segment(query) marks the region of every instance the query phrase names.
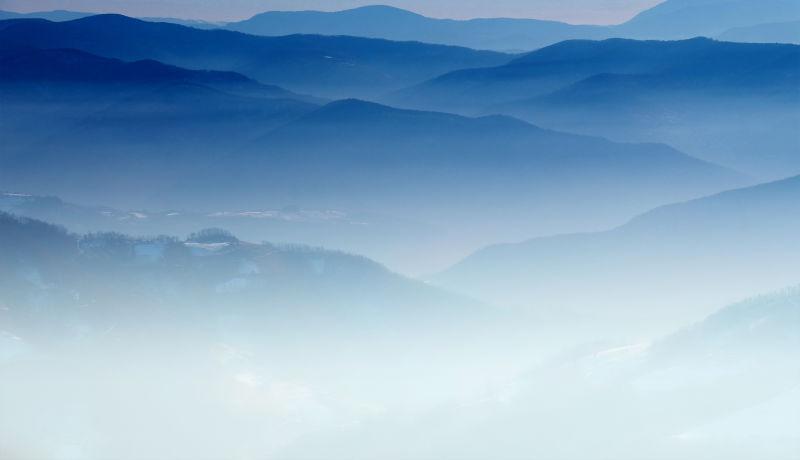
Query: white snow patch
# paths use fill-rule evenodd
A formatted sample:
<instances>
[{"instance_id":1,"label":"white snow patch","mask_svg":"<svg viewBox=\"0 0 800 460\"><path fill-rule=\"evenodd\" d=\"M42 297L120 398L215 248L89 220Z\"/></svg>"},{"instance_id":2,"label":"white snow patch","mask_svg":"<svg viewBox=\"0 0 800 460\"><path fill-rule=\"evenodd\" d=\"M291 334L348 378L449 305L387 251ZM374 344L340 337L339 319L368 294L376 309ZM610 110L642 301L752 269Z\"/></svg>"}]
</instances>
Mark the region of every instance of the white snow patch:
<instances>
[{"instance_id":1,"label":"white snow patch","mask_svg":"<svg viewBox=\"0 0 800 460\"><path fill-rule=\"evenodd\" d=\"M212 255L220 252L226 249L232 245L228 242L208 243L204 243L188 242L184 245L190 248L193 255L202 256Z\"/></svg>"},{"instance_id":2,"label":"white snow patch","mask_svg":"<svg viewBox=\"0 0 800 460\"><path fill-rule=\"evenodd\" d=\"M30 198L34 196L29 194L17 193L6 192L2 194L4 195L2 196L13 197L19 197Z\"/></svg>"},{"instance_id":3,"label":"white snow patch","mask_svg":"<svg viewBox=\"0 0 800 460\"><path fill-rule=\"evenodd\" d=\"M250 211L232 212L228 211L209 214L209 217L218 218L246 218L272 220L276 220L288 222L318 222L341 221L347 222L348 215L342 211L332 210L306 210L290 211L268 210L263 210L259 211Z\"/></svg>"}]
</instances>

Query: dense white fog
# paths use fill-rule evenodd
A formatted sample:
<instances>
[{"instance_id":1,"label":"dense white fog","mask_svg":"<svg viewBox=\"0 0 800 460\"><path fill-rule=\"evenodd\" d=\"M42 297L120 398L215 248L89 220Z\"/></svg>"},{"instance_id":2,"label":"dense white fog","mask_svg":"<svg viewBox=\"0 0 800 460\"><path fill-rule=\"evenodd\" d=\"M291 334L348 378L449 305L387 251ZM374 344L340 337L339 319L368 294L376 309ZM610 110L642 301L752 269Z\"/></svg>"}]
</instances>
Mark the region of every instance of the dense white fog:
<instances>
[{"instance_id":1,"label":"dense white fog","mask_svg":"<svg viewBox=\"0 0 800 460\"><path fill-rule=\"evenodd\" d=\"M570 320L478 303L393 274L366 259L307 248L250 245L220 231L205 231L185 241L129 239L114 234L77 238L42 223L5 217L3 232L18 239L3 250L28 268L3 263L2 405L0 446L9 458L103 459L180 458L342 458L675 458L748 458L768 452L769 458L790 459L797 455L799 418L800 291L794 287L732 305L669 334L647 335L644 331L658 329L634 321L613 326L578 316Z\"/></svg>"},{"instance_id":2,"label":"dense white fog","mask_svg":"<svg viewBox=\"0 0 800 460\"><path fill-rule=\"evenodd\" d=\"M15 336L4 333L2 443L8 458L104 459L177 458L576 458L672 458L685 455L694 458L796 458L798 418L798 300L796 291L750 302L753 309L768 304L769 312L737 316L735 309L690 330L652 343L592 343L572 347L550 342L533 323L525 340L511 340L506 333L476 331L465 337L436 337L414 330L384 334L311 333L300 328L253 338L245 329L216 334L182 329L114 338L113 331L95 338L74 338L54 348L38 349Z\"/></svg>"}]
</instances>

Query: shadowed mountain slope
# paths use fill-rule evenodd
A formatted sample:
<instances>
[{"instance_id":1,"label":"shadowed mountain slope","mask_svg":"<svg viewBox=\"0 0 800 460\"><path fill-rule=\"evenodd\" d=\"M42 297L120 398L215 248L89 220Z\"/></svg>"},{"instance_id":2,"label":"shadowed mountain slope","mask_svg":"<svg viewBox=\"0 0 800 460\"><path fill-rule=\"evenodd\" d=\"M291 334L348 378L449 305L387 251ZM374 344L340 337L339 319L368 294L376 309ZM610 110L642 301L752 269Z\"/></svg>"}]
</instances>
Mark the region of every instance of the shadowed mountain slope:
<instances>
[{"instance_id":1,"label":"shadowed mountain slope","mask_svg":"<svg viewBox=\"0 0 800 460\"><path fill-rule=\"evenodd\" d=\"M434 270L488 243L589 228L606 228L660 204L696 197L746 183L747 179L737 173L694 159L664 145L615 143L602 139L548 131L508 117L469 118L440 113L402 110L354 100L338 101L319 108L292 100L239 97L198 85L174 84L115 101L55 131L51 130L16 148L3 164L2 177L9 190L56 195L75 202L101 202L118 208L199 211L280 209L290 205L308 209L335 209L387 216L437 227L451 242L423 258L430 264L417 270ZM37 111L26 105L28 120L36 120ZM42 132L43 127L31 122L27 132ZM66 103L59 106L71 114L74 110ZM469 235L457 232L470 224ZM108 192L100 200L96 190Z\"/></svg>"},{"instance_id":2,"label":"shadowed mountain slope","mask_svg":"<svg viewBox=\"0 0 800 460\"><path fill-rule=\"evenodd\" d=\"M715 91L732 86L737 90L752 89L757 85L763 86L765 91L790 90L800 71L800 47L789 45L765 44L759 45L726 43L700 38L680 41L642 41L619 39L596 41L566 41L525 55L499 67L458 70L398 93L398 102L412 98L421 105L439 108L452 108L464 110L489 110L499 105L546 95L578 83L588 78L605 75L658 77L685 82L692 81L697 85L696 91Z\"/></svg>"},{"instance_id":3,"label":"shadowed mountain slope","mask_svg":"<svg viewBox=\"0 0 800 460\"><path fill-rule=\"evenodd\" d=\"M471 234L455 237L444 253L426 255L433 271L487 244L539 235L608 227L655 206L742 185L745 179L736 173L689 157L661 144L617 144L600 138L570 135L542 129L508 117L467 118L450 114L401 110L355 100L336 101L321 108L296 96L231 73L185 70L150 61L128 63L68 50L20 50L6 58L10 63L0 84L8 143L1 173L5 186L15 191L54 195L73 201L133 209L203 211L280 209L289 206L381 215L437 227L440 235L453 235L464 225L471 225ZM101 200L96 190L106 191Z\"/></svg>"},{"instance_id":4,"label":"shadowed mountain slope","mask_svg":"<svg viewBox=\"0 0 800 460\"><path fill-rule=\"evenodd\" d=\"M522 118L543 127L606 137L616 140L666 143L695 156L769 179L779 178L800 172L800 158L796 154L800 141L796 134L800 119L800 47L793 45L728 43L699 38L673 42L639 41L616 39L600 41L567 41L523 56L504 66L456 71L391 96L387 100L392 103L419 108L452 111L468 114L503 113Z\"/></svg>"},{"instance_id":5,"label":"shadowed mountain slope","mask_svg":"<svg viewBox=\"0 0 800 460\"><path fill-rule=\"evenodd\" d=\"M684 155L660 144L616 144L604 140L548 131L508 117L468 118L441 113L400 110L361 101L349 100L332 103L265 135L238 155L255 165L253 179L265 180L273 186L272 195L301 204L315 202L331 207L351 202L367 210L389 209L435 223L469 222L477 234L484 228L505 229L515 233L537 222L572 223L572 215L592 219L627 212L648 202L662 200L669 195L684 195L736 179L730 172ZM639 190L633 197L628 191Z\"/></svg>"},{"instance_id":6,"label":"shadowed mountain slope","mask_svg":"<svg viewBox=\"0 0 800 460\"><path fill-rule=\"evenodd\" d=\"M18 20L9 25L0 23L0 39L3 43L43 48L74 48L98 55L126 60L154 59L168 64L195 69L206 69L238 72L263 82L282 86L292 90L328 97L366 97L413 84L457 68L497 65L508 61L512 56L500 53L476 51L464 48L351 37L329 37L309 35L295 35L283 37L260 37L222 30L202 30L173 24L148 22L117 15L98 15L66 22L51 22L40 20Z\"/></svg>"},{"instance_id":7,"label":"shadowed mountain slope","mask_svg":"<svg viewBox=\"0 0 800 460\"><path fill-rule=\"evenodd\" d=\"M13 90L22 92L28 87L37 86L42 90L44 86L68 85L72 83L91 85L102 91L104 86L115 86L114 91L126 94L125 86L151 87L175 83L187 83L201 85L236 94L272 98L281 98L311 101L320 101L314 98L296 94L273 85L264 85L238 73L221 71L193 70L168 65L152 60L144 60L129 62L97 56L74 49L41 49L8 46L0 49L0 85L17 85ZM6 96L10 96L10 91L6 89Z\"/></svg>"},{"instance_id":8,"label":"shadowed mountain slope","mask_svg":"<svg viewBox=\"0 0 800 460\"><path fill-rule=\"evenodd\" d=\"M87 175L95 175L103 161L93 164L80 161L79 152L85 159L94 152L102 159L125 158L135 145L140 153L147 150L149 160L165 161L172 156L173 163L193 145L197 162L202 160L201 152L209 153L231 148L316 107L314 98L298 95L278 87L262 84L236 73L228 72L188 70L152 61L123 62L69 49L43 50L9 46L0 53L0 113L3 119L0 129L7 145L1 156L5 161L35 164L45 155L83 170ZM47 174L46 169L33 166L23 177L10 170L7 176L35 180L38 173ZM128 166L141 169L148 159L139 156L128 158ZM126 175L125 170L114 171L108 173ZM73 139L65 144L60 144L60 139Z\"/></svg>"}]
</instances>

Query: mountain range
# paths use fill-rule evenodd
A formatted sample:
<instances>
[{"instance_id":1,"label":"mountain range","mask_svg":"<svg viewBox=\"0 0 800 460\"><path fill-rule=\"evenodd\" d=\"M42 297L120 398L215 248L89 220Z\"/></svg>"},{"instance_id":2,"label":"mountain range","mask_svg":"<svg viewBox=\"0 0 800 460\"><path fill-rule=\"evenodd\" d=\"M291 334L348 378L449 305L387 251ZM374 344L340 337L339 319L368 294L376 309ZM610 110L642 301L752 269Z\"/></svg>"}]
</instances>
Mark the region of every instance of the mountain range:
<instances>
[{"instance_id":1,"label":"mountain range","mask_svg":"<svg viewBox=\"0 0 800 460\"><path fill-rule=\"evenodd\" d=\"M47 85L52 88L72 84L91 85L101 91L105 85L113 85L115 94L128 94L128 88L151 88L172 84L185 83L204 86L238 95L303 100L311 102L321 102L325 100L296 94L273 85L264 85L238 73L221 71L191 70L163 64L153 60L144 60L129 62L97 56L76 49L42 49L6 46L0 52L2 67L0 71L0 81L5 85L17 85L15 89L23 91L28 87L40 87ZM62 87L60 91L67 91Z\"/></svg>"},{"instance_id":2,"label":"mountain range","mask_svg":"<svg viewBox=\"0 0 800 460\"><path fill-rule=\"evenodd\" d=\"M550 94L557 90L565 90L592 77L609 76L658 76L675 85L681 84L685 90L691 90L689 78L699 87L714 82L713 91L755 90L760 87L769 92L791 91L797 77L798 46L775 44L736 44L698 38L681 41L642 41L623 39L611 39L599 41L579 40L565 41L521 56L501 66L458 70L440 76L409 90L398 93L401 98L416 97L430 100L429 105L436 107L451 107L464 110L489 109L504 104Z\"/></svg>"},{"instance_id":3,"label":"mountain range","mask_svg":"<svg viewBox=\"0 0 800 460\"><path fill-rule=\"evenodd\" d=\"M92 175L92 167L75 155L84 148L89 156L91 149L113 161L115 151L119 158L125 158L130 148L151 149L149 157L130 157L127 165L133 168L158 167L148 161L177 163L181 161L177 156L193 146L209 155L220 150L233 148L294 117L316 108L320 99L298 95L274 86L261 84L241 75L230 72L200 71L174 67L150 60L127 62L92 55L82 51L66 49L41 50L24 47L7 47L0 54L0 98L3 102L0 112L6 121L0 128L7 145L0 158L12 162L35 162L56 143L50 154L65 153L62 159ZM84 133L92 129L91 137L71 141L81 143L79 150L71 151L68 143L58 147L64 138ZM37 173L31 173L16 179L35 180ZM169 120L180 120L179 124L169 125ZM153 117L152 110L159 110L158 116Z\"/></svg>"},{"instance_id":4,"label":"mountain range","mask_svg":"<svg viewBox=\"0 0 800 460\"><path fill-rule=\"evenodd\" d=\"M11 19L44 19L50 21L59 22L73 20L95 15L100 13L92 13L60 10L50 11L43 11L24 13L0 10L0 20ZM152 22L163 22L177 24L195 28L210 29L223 27L226 24L222 22L212 22L200 20L187 19L164 17L141 17L140 19Z\"/></svg>"},{"instance_id":5,"label":"mountain range","mask_svg":"<svg viewBox=\"0 0 800 460\"><path fill-rule=\"evenodd\" d=\"M133 210L66 202L54 196L40 196L0 191L0 210L18 216L41 220L62 226L74 233L115 232L142 238L160 234L184 238L199 228L223 228L248 241L269 241L279 244L304 244L313 247L326 247L366 256L403 273L416 273L419 269L418 257L420 253L434 254L443 241L449 238L442 230L425 223L379 214L353 213L335 209L314 209L294 207L276 208L235 208L204 212L176 210L153 211L139 208Z\"/></svg>"},{"instance_id":6,"label":"mountain range","mask_svg":"<svg viewBox=\"0 0 800 460\"><path fill-rule=\"evenodd\" d=\"M480 251L433 278L439 285L501 305L514 305L552 315L609 327L623 334L654 328L664 332L664 328L678 327L739 298L776 289L794 283L800 252L795 236L800 227L800 180L800 176L659 208L642 215L611 231L540 238L518 243L493 246Z\"/></svg>"},{"instance_id":7,"label":"mountain range","mask_svg":"<svg viewBox=\"0 0 800 460\"><path fill-rule=\"evenodd\" d=\"M0 240L0 458L194 459L251 458L310 459L649 459L795 460L798 449L800 385L800 271L800 46L789 44L800 5L790 0L667 0L618 26L593 26L520 19L444 20L379 5L336 12L268 12L235 24L71 12L0 13L0 191Z\"/></svg>"},{"instance_id":8,"label":"mountain range","mask_svg":"<svg viewBox=\"0 0 800 460\"><path fill-rule=\"evenodd\" d=\"M233 402L221 397L196 413L218 417L229 425L252 424L254 404L265 427L291 413L299 418L338 406L354 419L371 421L343 426L323 420L281 434L289 441L278 446L254 443L248 431L223 429L227 436L200 443L217 455L232 436L256 450L269 450L284 458L313 458L323 451L331 458L401 458L385 446L388 436L410 441L425 433L442 434L425 443L412 443L403 455L439 457L447 453L463 458L486 458L488 451L510 459L509 451L545 452L560 460L590 451L616 453L615 457L634 460L643 452L709 453L741 460L763 449L762 442L769 439L771 457L783 459L792 452L794 413L798 406L796 353L799 347L800 291L793 287L725 307L693 324L646 343L593 342L574 347L535 365L503 386L490 387L479 401L425 406L420 417L396 418L407 411L406 402L369 411L358 404L388 396L372 386L399 379L391 391L423 383L426 394L436 391L427 373L408 383L403 378L409 370L435 372L437 359L446 359L448 369L468 370L443 343L469 348L472 366L483 359L478 351L506 338L481 335L496 322L495 314L474 302L397 275L364 258L318 249L246 243L219 229L205 229L182 239L160 237L134 238L119 234L74 235L47 223L0 214L0 318L2 322L0 365L10 378L2 381L3 394L17 397L4 403L8 413L22 416L24 409L41 404L70 410L63 397L69 392L89 414L108 415L106 405L129 391L132 380L148 394L135 402L149 411L167 398L174 407L188 408L223 390L234 392ZM314 405L273 407L283 400L259 388L275 381L307 388L303 402L311 398L311 389L325 388L325 398L314 395ZM15 436L5 444L13 449L31 434L31 426L1 417L0 425ZM79 424L116 441L127 423L102 423L81 418ZM736 199L748 204L756 194L775 198L775 189L792 189L796 182L752 189ZM370 352L392 350L396 358L382 365ZM180 418L186 436L206 428ZM45 376L27 386L33 393L22 392L20 377ZM446 389L451 393L467 372L451 376ZM159 447L161 438L147 427L142 435ZM547 322L524 326L542 331L554 325ZM260 410L261 390L268 393L267 410ZM722 212L734 202L728 197L716 204ZM190 384L178 377L187 373L202 380ZM548 436L531 441L531 426ZM170 415L156 426L171 426L178 421ZM563 435L582 441L565 448ZM114 453L113 445L98 446L98 452ZM787 195L771 211L785 210ZM734 447L722 441L732 436L739 440ZM143 415L124 405L125 414ZM758 437L737 436L757 430ZM342 355L355 371L342 366ZM364 378L364 364L374 373ZM627 436L610 435L623 428Z\"/></svg>"},{"instance_id":9,"label":"mountain range","mask_svg":"<svg viewBox=\"0 0 800 460\"><path fill-rule=\"evenodd\" d=\"M354 100L335 102L307 112L306 105L280 100L246 100L248 105L223 103L232 97L199 87L172 86L129 100L119 101L62 131L52 133L4 161L3 181L15 190L37 190L84 202L96 201L95 189L106 189L104 200L112 206L156 209L172 208L212 212L222 209L266 209L289 205L381 214L434 226L450 236L446 259L497 239L516 238L591 225L601 228L656 205L732 187L747 180L738 174L688 157L663 145L617 144L600 139L546 131L513 119L494 117L474 119L439 113L406 111ZM455 230L468 222L474 229L469 235L455 236ZM481 191L470 201L462 199L476 187ZM427 260L440 260L436 252L428 254ZM154 107L159 107L160 117L149 115ZM107 172L100 177L93 172L99 167ZM635 196L625 192L636 188Z\"/></svg>"},{"instance_id":10,"label":"mountain range","mask_svg":"<svg viewBox=\"0 0 800 460\"><path fill-rule=\"evenodd\" d=\"M316 315L318 321L347 328L357 328L359 324L397 321L395 327L424 313L426 322L449 317L457 311L464 318L481 310L478 304L391 272L382 266L363 257L306 247L245 243L224 230L208 229L191 234L184 240L167 237L136 238L117 233L73 234L47 223L0 213L0 249L4 256L0 262L0 302L5 330L26 338L32 344L58 343L80 332L74 325L79 322L84 333L95 337L111 324L121 323L119 333L130 333L129 327L180 327L181 323L198 321L212 326L224 316L239 315L263 324L266 329L276 329L281 321L302 321ZM136 321L124 324L131 315L136 315Z\"/></svg>"},{"instance_id":11,"label":"mountain range","mask_svg":"<svg viewBox=\"0 0 800 460\"><path fill-rule=\"evenodd\" d=\"M298 33L332 35L348 35L397 40L409 40L503 51L530 51L570 39L601 39L615 37L638 39L674 40L698 37L724 37L734 33L729 29L751 28L750 37L756 41L767 41L770 36L779 38L778 42L798 43L797 38L789 34L776 35L767 29L771 23L800 19L800 7L791 0L667 0L643 12L623 24L611 26L576 25L559 22L530 19L488 18L467 20L435 19L397 8L378 5L333 12L309 11L273 11L259 14L247 20L225 24L226 29L261 35L286 35Z\"/></svg>"},{"instance_id":12,"label":"mountain range","mask_svg":"<svg viewBox=\"0 0 800 460\"><path fill-rule=\"evenodd\" d=\"M423 81L450 70L467 67L497 65L508 61L512 55L457 47L352 37L330 37L315 35L294 35L282 37L261 37L223 30L203 30L174 24L149 22L118 15L97 15L69 21L53 22L36 19L9 20L0 22L0 40L4 46L26 46L36 48L71 48L106 57L132 61L150 59L186 68L238 72L265 83L278 85L294 91L332 98L372 96Z\"/></svg>"},{"instance_id":13,"label":"mountain range","mask_svg":"<svg viewBox=\"0 0 800 460\"><path fill-rule=\"evenodd\" d=\"M800 43L789 22L800 20L800 8L791 0L667 0L637 15L625 23L612 26L578 25L534 19L493 18L462 20L429 18L416 13L389 6L375 5L334 12L312 11L268 11L239 22L217 23L169 18L141 18L153 22L166 22L204 29L217 28L267 36L277 36L299 34L324 35L344 35L400 41L413 41L509 52L530 51L570 39L602 39L616 37L638 39L684 39L702 36L734 41ZM0 19L35 18L62 21L87 17L88 13L55 11L23 14L0 11ZM785 32L778 32L775 27L781 27Z\"/></svg>"},{"instance_id":14,"label":"mountain range","mask_svg":"<svg viewBox=\"0 0 800 460\"><path fill-rule=\"evenodd\" d=\"M521 56L502 66L454 71L385 98L386 102L414 108L451 111L472 115L499 113L515 116L548 128L608 137L615 140L667 143L700 158L726 165L763 178L773 179L800 172L796 127L799 121L800 46L780 44L745 44L721 42L701 38L681 41L639 41L620 39L597 41L567 41Z\"/></svg>"},{"instance_id":15,"label":"mountain range","mask_svg":"<svg viewBox=\"0 0 800 460\"><path fill-rule=\"evenodd\" d=\"M604 38L608 32L604 26L576 26L558 22L529 19L488 19L458 20L429 18L409 11L387 6L376 5L335 12L305 11L275 11L263 13L243 21L226 24L226 29L260 35L286 35L298 33L312 34L360 36L404 41L408 40L462 46L477 49L487 49L503 51L521 51L534 49L563 40L579 37L586 38Z\"/></svg>"},{"instance_id":16,"label":"mountain range","mask_svg":"<svg viewBox=\"0 0 800 460\"><path fill-rule=\"evenodd\" d=\"M491 242L590 228L606 228L657 205L700 196L744 184L748 180L738 173L694 159L664 145L614 143L603 139L548 131L508 117L470 118L442 113L402 110L352 99L318 105L321 101L228 72L187 70L151 61L123 62L71 49L42 50L8 45L4 59L9 65L0 74L0 95L3 99L4 133L10 147L3 152L1 177L9 190L50 194L81 203L97 203L95 189L107 190L102 203L124 209L201 211L279 209L289 206L388 216L401 221L420 222L451 238L447 254L429 254L424 260L447 263ZM470 235L451 237L465 223L473 226Z\"/></svg>"}]
</instances>

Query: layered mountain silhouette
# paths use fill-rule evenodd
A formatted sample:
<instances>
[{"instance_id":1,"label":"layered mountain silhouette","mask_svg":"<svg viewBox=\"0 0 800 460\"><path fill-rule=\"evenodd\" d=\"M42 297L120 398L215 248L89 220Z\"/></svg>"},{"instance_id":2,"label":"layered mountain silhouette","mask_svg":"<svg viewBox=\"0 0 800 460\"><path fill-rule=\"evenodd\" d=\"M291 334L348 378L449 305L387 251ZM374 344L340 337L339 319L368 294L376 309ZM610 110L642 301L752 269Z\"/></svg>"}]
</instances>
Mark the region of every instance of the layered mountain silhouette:
<instances>
[{"instance_id":1,"label":"layered mountain silhouette","mask_svg":"<svg viewBox=\"0 0 800 460\"><path fill-rule=\"evenodd\" d=\"M800 268L800 46L788 44L800 5L786 0L667 0L623 25L602 27L516 19L440 20L381 5L336 12L270 12L233 24L64 12L0 15L0 189L0 257L0 457L197 458L490 459L668 458L795 459L798 441L800 304ZM730 37L727 42L694 36Z\"/></svg>"},{"instance_id":2,"label":"layered mountain silhouette","mask_svg":"<svg viewBox=\"0 0 800 460\"><path fill-rule=\"evenodd\" d=\"M641 41L618 39L601 41L566 41L520 57L503 66L496 67L458 70L398 93L398 102L402 98L417 98L419 103L438 108L446 107L464 110L489 110L500 105L547 95L569 88L590 78L631 78L636 76L660 79L660 86L650 89L656 91L667 85L697 92L699 98L703 90L713 92L747 90L756 94L782 92L793 94L798 72L798 55L800 47L789 45L765 44L761 45L724 43L706 39L696 39L680 41ZM587 94L586 104L592 104L597 98L595 94ZM638 93L619 95L634 98Z\"/></svg>"},{"instance_id":3,"label":"layered mountain silhouette","mask_svg":"<svg viewBox=\"0 0 800 460\"><path fill-rule=\"evenodd\" d=\"M95 13L88 13L62 10L22 13L0 10L0 20L11 19L43 19L58 22L73 20L95 15ZM138 19L145 20L151 22L161 22L172 23L196 28L209 29L219 28L225 23L212 22L200 20L186 19L166 17L143 17Z\"/></svg>"},{"instance_id":4,"label":"layered mountain silhouette","mask_svg":"<svg viewBox=\"0 0 800 460\"><path fill-rule=\"evenodd\" d=\"M502 117L467 118L443 113L402 110L356 100L346 100L332 103L267 134L246 150L252 162L263 162L265 171L281 171L274 181L286 181L281 189L298 197L320 195L332 200L351 199L350 191L364 181L372 182L375 187L383 186L396 195L397 205L407 202L410 209L419 208L418 199L433 210L440 207L436 200L455 200L477 184L481 191L473 201L509 205L515 202L536 203L532 198L565 182L582 183L596 193L604 193L603 185L631 179L644 186L644 176L676 173L683 180L691 181L688 169L716 175L720 170L681 154L665 146L616 144L597 138L584 137L544 130L512 118ZM369 206L380 206L384 198L366 192L357 200ZM299 174L305 176L303 182L292 183ZM434 190L446 191L449 199ZM347 174L329 174L333 170Z\"/></svg>"},{"instance_id":5,"label":"layered mountain silhouette","mask_svg":"<svg viewBox=\"0 0 800 460\"><path fill-rule=\"evenodd\" d=\"M0 50L2 65L0 69L0 82L4 85L16 85L13 90L21 92L36 86L41 90L44 84L54 88L61 85L60 91L67 92L65 86L71 83L90 85L99 92L109 86L113 86L113 91L120 95L127 94L138 86L143 88L163 86L168 84L185 83L204 86L239 95L303 100L318 102L323 100L296 94L273 85L264 85L235 72L192 70L168 65L152 60L128 62L98 56L74 49L41 49L8 46Z\"/></svg>"},{"instance_id":6,"label":"layered mountain silhouette","mask_svg":"<svg viewBox=\"0 0 800 460\"><path fill-rule=\"evenodd\" d=\"M99 55L128 61L152 59L168 64L189 68L239 72L262 82L282 86L294 91L329 97L366 97L410 85L458 68L502 64L511 58L505 54L445 46L350 37L327 37L311 35L297 35L282 37L259 37L223 30L202 30L175 24L148 22L117 15L98 15L65 22L52 22L34 19L0 23L0 39L6 47L13 45L40 48L72 48Z\"/></svg>"},{"instance_id":7,"label":"layered mountain silhouette","mask_svg":"<svg viewBox=\"0 0 800 460\"><path fill-rule=\"evenodd\" d=\"M501 304L512 304L545 312L578 312L578 316L632 331L647 327L663 328L671 322L674 328L713 308L757 292L766 292L794 283L800 252L795 235L800 227L800 176L785 180L727 192L705 198L655 209L612 231L534 239L521 243L494 246L478 252L435 278L441 285Z\"/></svg>"},{"instance_id":8,"label":"layered mountain silhouette","mask_svg":"<svg viewBox=\"0 0 800 460\"><path fill-rule=\"evenodd\" d=\"M55 134L4 163L4 181L18 191L34 189L86 202L95 201L95 189L109 190L106 203L116 206L212 210L281 207L291 204L302 207L354 210L397 216L453 229L470 222L474 231L465 237L473 246L488 241L556 231L560 228L610 225L631 214L662 203L694 197L742 183L744 179L736 173L694 159L660 144L623 144L543 130L514 119L495 117L474 119L439 113L406 111L354 100L335 102L309 113L304 106L279 128L267 129L269 122L288 118L284 103L247 99L246 111L237 102L228 113L231 97L198 87L170 87L119 103L85 119L72 130ZM101 177L93 173L99 168L106 171Z\"/></svg>"},{"instance_id":9,"label":"layered mountain silhouette","mask_svg":"<svg viewBox=\"0 0 800 460\"><path fill-rule=\"evenodd\" d=\"M35 164L39 153L52 149L51 154L89 175L95 175L97 165L84 162L94 153L112 162L124 158L131 170L120 169L115 173L123 176L138 169L157 174L159 162L194 164L186 155L193 148L194 161L202 162L202 156L237 147L267 130L315 108L318 99L295 94L281 88L262 84L236 73L189 70L151 61L124 62L92 55L81 51L65 49L44 50L10 47L0 52L0 113L6 121L0 128L7 147L0 156L7 161ZM71 139L74 145L60 145L61 139ZM28 170L27 178L34 178L37 173Z\"/></svg>"},{"instance_id":10,"label":"layered mountain silhouette","mask_svg":"<svg viewBox=\"0 0 800 460\"><path fill-rule=\"evenodd\" d=\"M28 184L25 188L48 177L61 177L61 185L83 178L100 185L92 179L99 168L105 171L102 181L109 185L116 182L122 195L130 192L131 204L139 197L154 197L157 190L138 187L145 179L151 186L159 188L169 183L179 189L185 179L191 179L198 186L214 176L214 168L225 153L238 148L267 131L311 110L317 106L290 99L270 99L236 96L203 86L186 83L176 83L120 99L89 91L92 97L80 99L88 113L76 119L69 100L45 99L32 108L17 100L8 112L24 111L25 118L16 120L25 130L16 130L15 135L42 133L42 137L29 137L28 144L7 152L8 175ZM38 113L46 115L38 120L54 118L56 123L36 127ZM52 168L42 168L39 161L52 161ZM89 198L89 187L77 186L85 191ZM18 143L23 144L26 138L19 138ZM68 113L62 116L61 111L66 108ZM57 168L67 168L59 173Z\"/></svg>"},{"instance_id":11,"label":"layered mountain silhouette","mask_svg":"<svg viewBox=\"0 0 800 460\"><path fill-rule=\"evenodd\" d=\"M669 0L641 13L626 23L614 26L575 25L552 21L496 18L460 20L430 18L408 11L392 7L376 5L335 12L307 11L275 11L262 13L246 20L225 25L227 29L262 35L285 35L298 33L332 35L348 35L399 40L410 40L496 50L533 50L571 39L599 39L617 37L640 39L684 39L698 36L715 37L732 28L751 27L766 23L800 19L800 6L789 0L771 0L760 2L749 0Z\"/></svg>"},{"instance_id":12,"label":"layered mountain silhouette","mask_svg":"<svg viewBox=\"0 0 800 460\"><path fill-rule=\"evenodd\" d=\"M798 76L800 46L769 44L735 44L703 39L676 41L640 41L620 39L611 39L600 41L567 41L527 54L499 67L457 70L397 94L399 98L418 98L420 102L437 108L450 107L457 109L490 109L502 104L547 95L580 83L590 78L631 78L635 76L651 78L657 77L660 85L650 90L657 91L667 84L685 91L695 90L699 98L703 91L717 92L746 90L754 94L782 92L793 94ZM597 97L587 93L585 103L594 103ZM637 93L619 95L633 99Z\"/></svg>"},{"instance_id":13,"label":"layered mountain silhouette","mask_svg":"<svg viewBox=\"0 0 800 460\"><path fill-rule=\"evenodd\" d=\"M614 39L599 41L566 41L523 56L503 66L455 71L389 97L389 102L423 108L454 111L470 114L505 113L551 128L610 137L615 140L656 141L668 143L701 158L722 163L753 174L774 178L800 172L800 161L794 153L798 145L795 129L799 117L800 47L794 45L729 43L700 39L669 42Z\"/></svg>"},{"instance_id":14,"label":"layered mountain silhouette","mask_svg":"<svg viewBox=\"0 0 800 460\"><path fill-rule=\"evenodd\" d=\"M800 8L792 0L668 0L644 11L625 23L609 26L577 25L554 21L531 19L489 18L462 20L432 18L399 8L381 5L373 5L338 11L268 11L239 22L219 23L173 18L141 18L148 21L174 23L196 28L209 29L217 28L267 36L277 36L299 34L324 35L343 35L402 41L414 41L500 51L530 51L570 39L600 39L616 37L636 39L676 40L702 36L743 41L797 43L796 36L787 21L800 20ZM10 12L0 12L0 19L27 18L40 18L55 21L62 21L86 17L90 14L66 11L53 11L22 14ZM752 39L737 39L736 34L746 34ZM753 32L743 32L752 28Z\"/></svg>"},{"instance_id":15,"label":"layered mountain silhouette","mask_svg":"<svg viewBox=\"0 0 800 460\"><path fill-rule=\"evenodd\" d=\"M9 48L0 80L8 148L4 151L3 178L9 189L55 195L79 202L98 202L124 209L205 211L279 209L292 205L308 209L337 209L352 213L364 212L439 227L444 235L469 222L476 231L455 240L444 260L432 255L427 259L451 261L489 242L587 228L604 228L657 205L702 195L741 184L744 179L736 173L690 158L664 145L631 145L549 131L506 117L469 118L441 113L400 110L350 99L318 107L313 99L259 83L235 73L187 70L150 61L126 62L94 56L80 51ZM109 191L101 201L96 198L98 188ZM629 185L638 191L633 196L624 189Z\"/></svg>"},{"instance_id":16,"label":"layered mountain silhouette","mask_svg":"<svg viewBox=\"0 0 800 460\"><path fill-rule=\"evenodd\" d=\"M440 19L431 18L394 7L376 5L335 12L307 11L273 11L260 14L246 20L227 24L224 28L259 35L319 34L328 35L350 35L403 41L408 40L504 51L533 50L565 39L582 38L602 38L608 36L608 29L600 26L581 26L552 21L528 19L503 19L499 18L464 20Z\"/></svg>"},{"instance_id":17,"label":"layered mountain silhouette","mask_svg":"<svg viewBox=\"0 0 800 460\"><path fill-rule=\"evenodd\" d=\"M441 113L401 110L355 100L337 101L268 133L239 154L253 165L249 180L270 183L270 197L306 206L313 202L326 207L355 206L360 209L404 216L453 230L452 247L462 238L476 241L485 235L518 234L527 228L538 232L553 232L552 224L570 226L597 225L611 215L619 217L651 200L662 201L668 196L693 194L710 186L740 180L726 170L698 161L663 145L611 143L605 140L547 131L507 117L468 118ZM470 225L470 235L456 236L455 227ZM621 191L629 187L639 190L635 197Z\"/></svg>"}]
</instances>

